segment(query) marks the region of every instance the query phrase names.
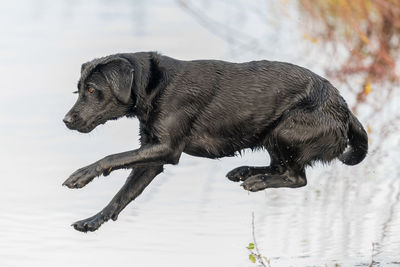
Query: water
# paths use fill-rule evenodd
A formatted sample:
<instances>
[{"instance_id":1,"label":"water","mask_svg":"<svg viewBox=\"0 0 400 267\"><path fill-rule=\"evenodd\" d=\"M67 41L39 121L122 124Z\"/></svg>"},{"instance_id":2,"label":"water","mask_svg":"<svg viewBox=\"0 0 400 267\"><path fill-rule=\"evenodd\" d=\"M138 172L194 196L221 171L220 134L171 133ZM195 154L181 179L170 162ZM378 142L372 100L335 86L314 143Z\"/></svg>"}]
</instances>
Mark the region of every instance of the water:
<instances>
[{"instance_id":1,"label":"water","mask_svg":"<svg viewBox=\"0 0 400 267\"><path fill-rule=\"evenodd\" d=\"M138 147L138 124L136 120L122 119L102 126L87 135L69 131L61 121L64 115L74 102L76 96L70 93L75 90L81 64L92 58L118 52L157 50L167 55L182 59L209 58L245 60L259 57L240 47L249 47L249 43L238 43L210 30L210 25L198 18L180 2L162 1L100 1L4 1L0 10L0 71L1 75L0 122L0 160L2 169L0 192L0 266L7 266L244 266L254 266L248 259L247 245L252 241L252 212L255 217L254 223L257 242L262 254L271 260L271 266L368 266L373 256L376 266L400 265L400 184L397 153L390 150L385 154L373 153L360 165L348 167L336 162L329 166L318 166L308 170L309 184L301 189L274 189L250 194L224 177L229 170L240 165L260 165L269 163L267 155L262 152L246 152L242 158L212 160L183 156L178 166L167 166L165 172L157 177L139 198L122 212L117 222L108 222L96 232L85 234L73 230L69 225L73 222L90 216L102 209L122 185L129 171L118 171L107 177L100 177L81 190L69 190L60 184L75 170L109 154L132 149ZM294 26L286 22L274 22L280 27L264 32L265 36L270 36L268 49L259 52L265 57L301 63L293 49L298 43L288 42L302 33L285 34L285 30ZM209 11L210 17L219 12L217 19L229 21L237 9L221 11L216 3ZM263 25L246 16L242 24L255 25L247 33L256 35ZM306 60L302 63L318 71L320 67ZM396 136L391 141L391 147L398 147L399 141ZM242 0L237 6L247 6Z\"/></svg>"}]
</instances>

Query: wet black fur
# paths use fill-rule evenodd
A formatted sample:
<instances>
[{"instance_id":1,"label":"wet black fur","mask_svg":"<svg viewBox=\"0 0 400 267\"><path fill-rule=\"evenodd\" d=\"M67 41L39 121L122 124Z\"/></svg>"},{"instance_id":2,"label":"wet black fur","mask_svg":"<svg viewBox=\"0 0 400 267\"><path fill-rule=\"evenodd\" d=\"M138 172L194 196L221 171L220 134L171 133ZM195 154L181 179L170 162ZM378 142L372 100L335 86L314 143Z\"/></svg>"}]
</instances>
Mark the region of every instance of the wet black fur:
<instances>
[{"instance_id":1,"label":"wet black fur","mask_svg":"<svg viewBox=\"0 0 400 267\"><path fill-rule=\"evenodd\" d=\"M71 188L81 188L98 175L108 175L111 171L122 168L131 168L132 172L124 185L107 207L93 217L73 224L76 229L82 231L95 231L104 222L111 218L115 220L122 209L140 194L156 175L163 171L163 164L177 164L182 152L195 156L213 158L233 156L244 149L266 148L270 156L270 165L266 167L239 167L228 173L227 177L234 181L243 181L242 187L250 191L281 187L298 187L306 185L305 167L317 161L328 162L336 158L348 165L355 165L364 159L368 148L367 135L361 124L351 112L337 90L327 80L304 68L287 63L268 61L255 61L244 63L232 63L214 60L181 61L151 52L118 54L94 60L82 65L81 78L78 84L79 98L64 120L68 128L88 133L98 125L123 116L136 116L140 122L140 137L141 145L139 149L108 156L73 173L63 184ZM91 94L89 88L95 89Z\"/></svg>"}]
</instances>

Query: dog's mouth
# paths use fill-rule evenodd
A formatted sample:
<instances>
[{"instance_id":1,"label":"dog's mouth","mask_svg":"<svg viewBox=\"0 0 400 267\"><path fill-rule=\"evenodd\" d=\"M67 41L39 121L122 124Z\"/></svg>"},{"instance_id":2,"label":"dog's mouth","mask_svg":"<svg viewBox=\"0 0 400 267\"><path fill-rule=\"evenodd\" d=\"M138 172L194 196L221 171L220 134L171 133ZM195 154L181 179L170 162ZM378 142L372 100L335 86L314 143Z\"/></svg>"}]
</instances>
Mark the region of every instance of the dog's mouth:
<instances>
[{"instance_id":1,"label":"dog's mouth","mask_svg":"<svg viewBox=\"0 0 400 267\"><path fill-rule=\"evenodd\" d=\"M67 127L72 130L76 130L81 133L88 133L90 132L98 126L104 124L109 120L115 120L119 118L117 117L109 118L109 119L102 117L104 116L100 116L93 120L93 121L88 123L82 120L78 121L77 121L73 124L66 124Z\"/></svg>"},{"instance_id":2,"label":"dog's mouth","mask_svg":"<svg viewBox=\"0 0 400 267\"><path fill-rule=\"evenodd\" d=\"M81 120L75 121L75 123L66 124L67 127L72 130L76 130L79 132L84 133L88 133L90 132L99 125L102 124L104 124L107 120L108 119L104 119L103 116L99 116L94 120L93 121L88 123L85 121Z\"/></svg>"},{"instance_id":3,"label":"dog's mouth","mask_svg":"<svg viewBox=\"0 0 400 267\"><path fill-rule=\"evenodd\" d=\"M88 133L92 131L96 126L92 127L88 127L78 128L76 130L81 133Z\"/></svg>"},{"instance_id":4,"label":"dog's mouth","mask_svg":"<svg viewBox=\"0 0 400 267\"><path fill-rule=\"evenodd\" d=\"M84 133L88 133L90 132L98 126L106 123L107 119L103 118L103 116L100 116L93 121L92 122L85 125L76 129L79 132Z\"/></svg>"}]
</instances>

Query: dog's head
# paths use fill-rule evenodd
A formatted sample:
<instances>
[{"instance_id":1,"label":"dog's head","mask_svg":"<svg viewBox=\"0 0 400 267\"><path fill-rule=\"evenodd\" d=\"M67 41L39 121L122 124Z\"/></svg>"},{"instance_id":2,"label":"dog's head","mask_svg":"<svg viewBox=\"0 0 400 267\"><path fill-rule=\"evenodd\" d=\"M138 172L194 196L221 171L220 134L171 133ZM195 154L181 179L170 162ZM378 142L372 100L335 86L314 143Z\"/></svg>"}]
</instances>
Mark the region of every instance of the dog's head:
<instances>
[{"instance_id":1,"label":"dog's head","mask_svg":"<svg viewBox=\"0 0 400 267\"><path fill-rule=\"evenodd\" d=\"M134 78L134 70L132 64L126 59L117 55L116 55L93 60L82 65L80 79L78 83L78 97L77 101L70 111L68 112L63 120L68 128L84 133L88 133L100 124L104 124L106 121L119 118L127 115L134 105L134 100L132 94L132 87Z\"/></svg>"}]
</instances>

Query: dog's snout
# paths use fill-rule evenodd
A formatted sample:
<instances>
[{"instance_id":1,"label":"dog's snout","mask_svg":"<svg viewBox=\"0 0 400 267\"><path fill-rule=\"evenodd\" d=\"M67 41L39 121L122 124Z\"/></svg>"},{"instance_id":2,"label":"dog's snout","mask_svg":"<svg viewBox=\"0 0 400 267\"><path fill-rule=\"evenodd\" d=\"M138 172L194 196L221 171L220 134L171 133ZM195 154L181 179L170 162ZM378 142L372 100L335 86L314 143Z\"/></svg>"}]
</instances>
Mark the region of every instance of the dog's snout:
<instances>
[{"instance_id":1,"label":"dog's snout","mask_svg":"<svg viewBox=\"0 0 400 267\"><path fill-rule=\"evenodd\" d=\"M68 114L64 117L63 122L66 124L71 124L73 120L72 116Z\"/></svg>"}]
</instances>

